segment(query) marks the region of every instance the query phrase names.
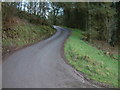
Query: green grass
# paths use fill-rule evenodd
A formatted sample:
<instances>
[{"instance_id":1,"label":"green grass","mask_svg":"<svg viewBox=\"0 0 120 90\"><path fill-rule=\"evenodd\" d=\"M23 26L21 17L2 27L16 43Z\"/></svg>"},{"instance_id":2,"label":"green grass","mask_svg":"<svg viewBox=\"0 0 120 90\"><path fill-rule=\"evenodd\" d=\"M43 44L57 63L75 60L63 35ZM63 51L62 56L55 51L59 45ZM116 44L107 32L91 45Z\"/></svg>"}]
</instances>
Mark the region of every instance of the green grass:
<instances>
[{"instance_id":1,"label":"green grass","mask_svg":"<svg viewBox=\"0 0 120 90\"><path fill-rule=\"evenodd\" d=\"M82 32L80 30L74 29L73 28L71 36L68 39L65 44L64 50L65 52L66 59L67 59L69 64L70 64L79 71L83 72L87 77L91 79L102 83L111 85L115 87L118 87L118 61L113 59L108 56L105 55L102 51L97 49L94 47L93 47L86 42L80 39L84 36L82 36Z\"/></svg>"},{"instance_id":2,"label":"green grass","mask_svg":"<svg viewBox=\"0 0 120 90\"><path fill-rule=\"evenodd\" d=\"M55 33L55 30L48 26L45 26L41 25L43 26L30 24L26 23L28 24L23 25L19 26L21 25L15 25L12 30L3 31L2 37L3 35L2 41L3 53L6 52L12 48L18 48L22 46L37 42L37 41L42 40L50 36Z\"/></svg>"}]
</instances>

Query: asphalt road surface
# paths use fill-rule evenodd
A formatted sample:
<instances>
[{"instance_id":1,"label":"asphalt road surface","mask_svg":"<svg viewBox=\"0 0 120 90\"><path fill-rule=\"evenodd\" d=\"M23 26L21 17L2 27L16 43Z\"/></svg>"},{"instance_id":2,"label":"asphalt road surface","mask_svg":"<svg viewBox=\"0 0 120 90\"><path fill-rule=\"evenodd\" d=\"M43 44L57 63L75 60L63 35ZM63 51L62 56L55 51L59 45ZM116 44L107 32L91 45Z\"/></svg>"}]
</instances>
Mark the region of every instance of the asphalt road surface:
<instances>
[{"instance_id":1,"label":"asphalt road surface","mask_svg":"<svg viewBox=\"0 0 120 90\"><path fill-rule=\"evenodd\" d=\"M64 62L64 60L61 55L61 48L64 41L67 37L69 33L69 30L56 26L55 27L57 30L56 34L49 38L31 46L24 48L14 53L5 59L3 63L2 70L2 87L5 88L90 88L99 87L91 83L84 79L82 75L80 76L78 76L73 68Z\"/></svg>"}]
</instances>

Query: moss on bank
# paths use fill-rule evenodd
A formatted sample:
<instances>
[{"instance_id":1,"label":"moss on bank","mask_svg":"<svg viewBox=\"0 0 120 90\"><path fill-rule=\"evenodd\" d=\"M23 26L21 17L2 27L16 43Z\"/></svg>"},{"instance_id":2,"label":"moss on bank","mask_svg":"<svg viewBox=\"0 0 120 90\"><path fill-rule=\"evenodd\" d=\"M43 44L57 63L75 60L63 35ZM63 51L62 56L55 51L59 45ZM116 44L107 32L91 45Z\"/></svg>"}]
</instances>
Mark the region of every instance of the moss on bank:
<instances>
[{"instance_id":1,"label":"moss on bank","mask_svg":"<svg viewBox=\"0 0 120 90\"><path fill-rule=\"evenodd\" d=\"M31 44L44 39L49 37L55 33L55 30L49 26L45 26L41 25L40 27L40 25L28 24L29 23L22 25L16 25L10 30L3 30L2 35L2 42L3 54L4 54L16 48L22 47L22 46L26 45Z\"/></svg>"}]
</instances>

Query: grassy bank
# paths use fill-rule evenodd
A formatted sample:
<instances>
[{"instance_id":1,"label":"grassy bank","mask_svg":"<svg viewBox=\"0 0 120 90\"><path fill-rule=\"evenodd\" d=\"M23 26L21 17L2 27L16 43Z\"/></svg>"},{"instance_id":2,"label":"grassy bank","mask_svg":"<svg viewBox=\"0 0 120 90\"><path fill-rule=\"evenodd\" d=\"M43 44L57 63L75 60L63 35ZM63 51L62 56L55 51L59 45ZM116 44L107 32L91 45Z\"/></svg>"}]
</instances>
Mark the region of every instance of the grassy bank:
<instances>
[{"instance_id":1,"label":"grassy bank","mask_svg":"<svg viewBox=\"0 0 120 90\"><path fill-rule=\"evenodd\" d=\"M99 82L103 82L102 83L111 85L115 87L118 87L118 61L113 59L110 57L105 55L102 51L97 49L98 48L93 47L86 42L80 39L84 36L82 36L82 32L80 30L74 29L73 28L71 36L68 39L65 44L64 50L65 52L65 56L68 61L69 65L70 64L79 71L83 72L86 76L88 78Z\"/></svg>"},{"instance_id":2,"label":"grassy bank","mask_svg":"<svg viewBox=\"0 0 120 90\"><path fill-rule=\"evenodd\" d=\"M54 34L55 32L56 31L52 28L48 26L38 25L31 24L25 23L27 24L20 25L16 25L10 30L6 30L8 31L3 30L3 32L2 36L3 36L2 40L3 54L7 53L14 49L22 47L22 46L34 43L40 40L42 40Z\"/></svg>"}]
</instances>

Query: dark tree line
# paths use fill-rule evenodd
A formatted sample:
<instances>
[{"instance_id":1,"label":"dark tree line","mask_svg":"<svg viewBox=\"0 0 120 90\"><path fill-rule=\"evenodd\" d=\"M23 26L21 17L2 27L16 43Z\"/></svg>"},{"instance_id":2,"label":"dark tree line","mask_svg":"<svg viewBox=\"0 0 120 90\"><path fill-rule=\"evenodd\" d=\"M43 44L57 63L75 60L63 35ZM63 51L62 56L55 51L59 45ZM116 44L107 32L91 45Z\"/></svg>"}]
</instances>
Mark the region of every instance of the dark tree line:
<instances>
[{"instance_id":1,"label":"dark tree line","mask_svg":"<svg viewBox=\"0 0 120 90\"><path fill-rule=\"evenodd\" d=\"M118 19L117 28L118 26L117 31L117 37L118 39L117 40L120 47L120 2L119 2L116 4L117 14Z\"/></svg>"},{"instance_id":2,"label":"dark tree line","mask_svg":"<svg viewBox=\"0 0 120 90\"><path fill-rule=\"evenodd\" d=\"M58 13L59 11L62 11L56 15L57 16L51 15L55 18L49 20L53 20L55 23L52 22L52 24L60 25L64 25L73 28L78 28L86 32L86 35L88 39L88 41L91 41L92 39L103 40L107 42L112 46L115 46L113 45L117 44L117 27L118 29L117 22L118 24L117 19L118 19L116 5L118 3L110 2L66 2L68 3L62 2L64 3L59 3L51 4L57 9ZM61 8L63 10L60 10Z\"/></svg>"},{"instance_id":3,"label":"dark tree line","mask_svg":"<svg viewBox=\"0 0 120 90\"><path fill-rule=\"evenodd\" d=\"M119 31L118 29L120 26L119 16L119 12L120 8L119 3L109 2L41 2L35 1L37 2L8 2L2 3L2 7L3 25L5 27L10 27L13 22L9 19L15 16L19 16L22 19L26 19L30 22L35 24L48 25L62 25L73 28L78 28L86 32L86 36L88 41L91 41L92 39L103 40L107 42L112 46L115 46L113 45L117 44L117 40ZM8 24L9 21L9 26Z\"/></svg>"}]
</instances>

